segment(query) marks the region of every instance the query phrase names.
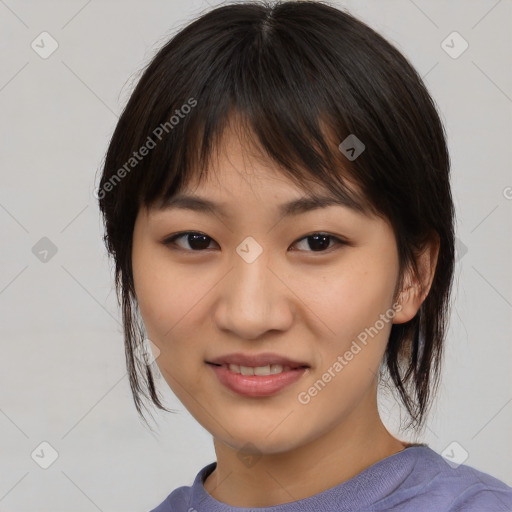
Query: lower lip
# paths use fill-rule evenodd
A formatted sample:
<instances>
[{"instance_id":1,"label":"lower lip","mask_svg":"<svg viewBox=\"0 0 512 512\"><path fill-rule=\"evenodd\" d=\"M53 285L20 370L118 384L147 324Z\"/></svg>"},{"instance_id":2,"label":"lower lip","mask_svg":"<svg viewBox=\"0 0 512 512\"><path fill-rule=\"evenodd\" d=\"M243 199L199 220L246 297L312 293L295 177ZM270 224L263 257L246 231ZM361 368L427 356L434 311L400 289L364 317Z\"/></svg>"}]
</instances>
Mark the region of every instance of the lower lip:
<instances>
[{"instance_id":1,"label":"lower lip","mask_svg":"<svg viewBox=\"0 0 512 512\"><path fill-rule=\"evenodd\" d=\"M235 373L226 368L209 364L217 377L222 384L232 391L238 394L249 397L264 397L274 395L286 387L297 381L301 376L305 374L308 368L299 368L271 375L263 376L254 376Z\"/></svg>"}]
</instances>

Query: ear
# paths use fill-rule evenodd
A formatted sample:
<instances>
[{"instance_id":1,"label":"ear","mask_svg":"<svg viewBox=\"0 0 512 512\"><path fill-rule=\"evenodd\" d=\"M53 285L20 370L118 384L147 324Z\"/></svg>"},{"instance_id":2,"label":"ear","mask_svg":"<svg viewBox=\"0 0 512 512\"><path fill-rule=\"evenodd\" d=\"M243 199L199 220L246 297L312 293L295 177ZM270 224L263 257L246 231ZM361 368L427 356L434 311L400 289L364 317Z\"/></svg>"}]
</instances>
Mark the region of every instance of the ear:
<instances>
[{"instance_id":1,"label":"ear","mask_svg":"<svg viewBox=\"0 0 512 512\"><path fill-rule=\"evenodd\" d=\"M397 304L396 311L393 321L394 324L404 323L410 320L415 316L430 290L435 273L439 251L439 237L437 236L426 244L426 246L416 259L417 263L419 276L414 276L411 269L404 280L405 284L395 304Z\"/></svg>"}]
</instances>

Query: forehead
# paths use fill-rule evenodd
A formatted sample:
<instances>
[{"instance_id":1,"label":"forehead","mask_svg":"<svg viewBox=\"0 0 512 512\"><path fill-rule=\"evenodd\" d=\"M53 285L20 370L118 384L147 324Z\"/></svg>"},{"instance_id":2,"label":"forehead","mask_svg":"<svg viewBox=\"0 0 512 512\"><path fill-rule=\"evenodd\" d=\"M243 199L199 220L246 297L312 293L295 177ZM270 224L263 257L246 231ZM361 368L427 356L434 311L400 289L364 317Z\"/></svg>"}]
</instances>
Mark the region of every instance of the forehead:
<instances>
[{"instance_id":1,"label":"forehead","mask_svg":"<svg viewBox=\"0 0 512 512\"><path fill-rule=\"evenodd\" d=\"M309 190L326 191L327 187L302 164L298 166L294 161L292 172L276 161L284 158L288 161L293 157L287 153L269 156L268 150L262 147L259 137L254 132L252 127L237 113L230 115L227 125L220 131L218 138L212 141L204 167L198 172L197 166L185 179L184 187L189 191L199 188L206 189L212 189L226 187L230 185L237 187L254 185L263 186L271 183L275 190L299 194ZM349 173L341 166L336 171L346 179Z\"/></svg>"}]
</instances>

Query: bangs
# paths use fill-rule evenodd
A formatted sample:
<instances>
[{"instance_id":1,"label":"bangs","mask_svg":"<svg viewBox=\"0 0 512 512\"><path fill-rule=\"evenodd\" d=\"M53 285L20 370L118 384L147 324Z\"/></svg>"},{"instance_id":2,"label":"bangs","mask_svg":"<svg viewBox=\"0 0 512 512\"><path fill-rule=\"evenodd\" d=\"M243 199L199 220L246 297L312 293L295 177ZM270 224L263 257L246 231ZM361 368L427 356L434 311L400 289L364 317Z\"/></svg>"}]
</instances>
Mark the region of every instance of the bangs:
<instances>
[{"instance_id":1,"label":"bangs","mask_svg":"<svg viewBox=\"0 0 512 512\"><path fill-rule=\"evenodd\" d=\"M355 183L354 177L347 172L348 164L343 165L341 153L331 138L316 126L311 133L299 131L293 132L280 128L280 117L276 114L272 116L273 123L269 125L270 119L262 116L251 118L250 114L233 111L228 115L214 117L220 113L215 111L206 113L198 113L198 116L210 115L212 120L209 126L195 126L192 122L185 129L184 139L188 141L183 151L172 151L171 147L166 148L173 154L163 161L161 166L153 166L141 185L139 201L147 207L162 207L175 195L191 184L198 185L205 179L214 178L215 161L227 145L226 136L233 135L238 137L244 152L267 168L271 167L292 181L297 187L305 192L310 192L314 183L322 189L326 189L350 208L367 215L375 212L371 204ZM312 146L311 141L313 137L318 137L319 143ZM157 172L163 168L167 172Z\"/></svg>"}]
</instances>

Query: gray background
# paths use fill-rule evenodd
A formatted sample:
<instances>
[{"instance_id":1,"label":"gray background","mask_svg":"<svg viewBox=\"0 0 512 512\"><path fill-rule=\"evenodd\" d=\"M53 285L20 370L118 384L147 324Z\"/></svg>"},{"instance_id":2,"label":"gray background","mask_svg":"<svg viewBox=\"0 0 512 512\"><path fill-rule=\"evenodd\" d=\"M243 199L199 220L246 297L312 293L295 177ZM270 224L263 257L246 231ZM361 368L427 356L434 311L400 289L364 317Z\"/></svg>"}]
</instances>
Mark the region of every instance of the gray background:
<instances>
[{"instance_id":1,"label":"gray background","mask_svg":"<svg viewBox=\"0 0 512 512\"><path fill-rule=\"evenodd\" d=\"M119 314L112 282L112 270L102 243L102 230L94 192L108 141L140 69L171 35L211 4L197 0L147 1L28 1L0 0L1 67L0 72L0 174L0 227L2 235L0 277L0 511L145 511L155 506L177 486L190 484L199 469L215 459L210 435L195 422L166 387L161 386L167 405L179 411L176 415L155 413L158 423L152 435L137 418L126 375ZM453 168L453 189L458 215L458 257L454 301L441 392L422 439L441 454L454 440L456 457L469 453L465 463L488 472L512 485L511 457L512 453L511 318L512 299L511 270L512 177L510 173L512 118L511 0L338 1L398 46L419 71L438 104L447 129ZM58 49L44 60L30 45L45 30L58 42ZM470 44L458 58L452 58L440 44L455 30ZM393 433L410 439L397 431L398 408L389 397L382 396L382 417ZM48 442L59 455L46 470L38 464L50 461L51 449L41 443ZM58 252L41 253L48 244L42 237L50 239ZM454 40L452 52L461 48L461 41Z\"/></svg>"}]
</instances>

